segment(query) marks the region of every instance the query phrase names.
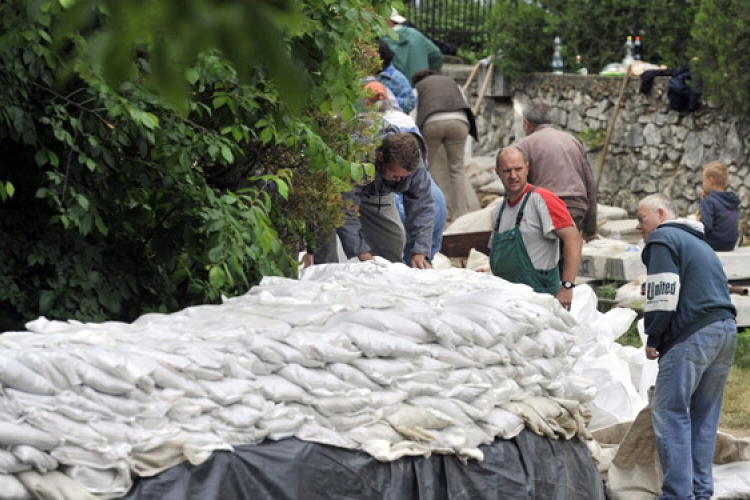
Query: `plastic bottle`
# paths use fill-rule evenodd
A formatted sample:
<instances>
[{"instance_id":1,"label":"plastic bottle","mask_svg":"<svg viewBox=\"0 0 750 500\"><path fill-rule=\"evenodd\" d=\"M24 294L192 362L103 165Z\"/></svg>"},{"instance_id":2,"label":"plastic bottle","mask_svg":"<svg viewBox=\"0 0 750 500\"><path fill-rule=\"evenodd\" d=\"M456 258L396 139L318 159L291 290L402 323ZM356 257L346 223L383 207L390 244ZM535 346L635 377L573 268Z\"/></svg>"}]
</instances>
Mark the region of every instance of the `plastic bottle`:
<instances>
[{"instance_id":1,"label":"plastic bottle","mask_svg":"<svg viewBox=\"0 0 750 500\"><path fill-rule=\"evenodd\" d=\"M582 59L580 55L576 55L576 73L580 75L587 75L587 68L582 65Z\"/></svg>"},{"instance_id":2,"label":"plastic bottle","mask_svg":"<svg viewBox=\"0 0 750 500\"><path fill-rule=\"evenodd\" d=\"M633 49L634 60L638 61L642 60L642 46L640 38L640 36L636 36L635 39Z\"/></svg>"},{"instance_id":3,"label":"plastic bottle","mask_svg":"<svg viewBox=\"0 0 750 500\"><path fill-rule=\"evenodd\" d=\"M563 74L562 48L561 40L559 34L557 34L554 39L554 47L552 64L553 74Z\"/></svg>"},{"instance_id":4,"label":"plastic bottle","mask_svg":"<svg viewBox=\"0 0 750 500\"><path fill-rule=\"evenodd\" d=\"M625 47L625 56L622 62L623 67L626 69L633 63L633 46L632 37L628 36L626 40Z\"/></svg>"}]
</instances>

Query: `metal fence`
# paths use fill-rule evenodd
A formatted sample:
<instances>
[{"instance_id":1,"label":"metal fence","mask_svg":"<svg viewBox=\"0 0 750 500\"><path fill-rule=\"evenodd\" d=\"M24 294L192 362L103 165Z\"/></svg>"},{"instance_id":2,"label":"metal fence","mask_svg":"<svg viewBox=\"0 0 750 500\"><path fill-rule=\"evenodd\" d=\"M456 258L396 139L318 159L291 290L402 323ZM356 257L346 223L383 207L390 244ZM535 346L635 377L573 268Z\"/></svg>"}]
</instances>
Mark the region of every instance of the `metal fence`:
<instances>
[{"instance_id":1,"label":"metal fence","mask_svg":"<svg viewBox=\"0 0 750 500\"><path fill-rule=\"evenodd\" d=\"M482 52L488 50L492 35L492 31L487 23L491 10L496 2L492 0L412 0L405 3L406 11L403 15L418 29L431 39L435 41L444 53L449 54L454 53L459 48L475 52Z\"/></svg>"}]
</instances>

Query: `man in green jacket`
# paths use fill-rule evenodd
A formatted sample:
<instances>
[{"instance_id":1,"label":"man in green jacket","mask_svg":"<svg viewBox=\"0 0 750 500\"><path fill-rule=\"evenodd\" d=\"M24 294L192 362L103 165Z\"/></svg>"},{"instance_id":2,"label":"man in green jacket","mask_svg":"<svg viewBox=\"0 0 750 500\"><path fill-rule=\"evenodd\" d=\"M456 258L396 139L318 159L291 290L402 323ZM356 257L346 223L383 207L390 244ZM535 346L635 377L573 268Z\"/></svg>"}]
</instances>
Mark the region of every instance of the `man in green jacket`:
<instances>
[{"instance_id":1,"label":"man in green jacket","mask_svg":"<svg viewBox=\"0 0 750 500\"><path fill-rule=\"evenodd\" d=\"M406 19L393 8L391 16L387 21L389 26L397 33L397 40L387 35L384 39L393 53L393 65L407 77L410 81L413 74L418 71L424 69L440 70L442 66L442 54L439 48L429 39L416 29L405 25Z\"/></svg>"}]
</instances>

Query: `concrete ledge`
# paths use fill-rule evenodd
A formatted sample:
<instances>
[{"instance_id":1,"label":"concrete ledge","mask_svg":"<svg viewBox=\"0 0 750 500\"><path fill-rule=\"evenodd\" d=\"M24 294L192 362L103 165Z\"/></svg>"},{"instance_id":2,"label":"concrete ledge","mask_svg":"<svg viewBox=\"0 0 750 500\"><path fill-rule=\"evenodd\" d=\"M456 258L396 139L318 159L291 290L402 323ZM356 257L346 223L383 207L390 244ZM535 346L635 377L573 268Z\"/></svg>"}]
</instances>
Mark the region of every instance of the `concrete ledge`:
<instances>
[{"instance_id":1,"label":"concrete ledge","mask_svg":"<svg viewBox=\"0 0 750 500\"><path fill-rule=\"evenodd\" d=\"M732 302L737 309L737 326L743 328L750 327L750 297L733 294L730 295Z\"/></svg>"},{"instance_id":2,"label":"concrete ledge","mask_svg":"<svg viewBox=\"0 0 750 500\"><path fill-rule=\"evenodd\" d=\"M745 280L750 279L750 247L741 247L729 252L717 252L717 254L727 275L728 280Z\"/></svg>"}]
</instances>

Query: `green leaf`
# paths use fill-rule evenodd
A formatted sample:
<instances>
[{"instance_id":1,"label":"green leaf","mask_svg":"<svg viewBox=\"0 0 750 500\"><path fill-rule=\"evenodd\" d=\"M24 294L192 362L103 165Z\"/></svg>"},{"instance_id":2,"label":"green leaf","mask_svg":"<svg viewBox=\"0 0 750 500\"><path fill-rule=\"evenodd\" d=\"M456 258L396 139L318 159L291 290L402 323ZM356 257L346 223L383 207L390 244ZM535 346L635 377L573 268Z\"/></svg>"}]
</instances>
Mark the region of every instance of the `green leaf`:
<instances>
[{"instance_id":1,"label":"green leaf","mask_svg":"<svg viewBox=\"0 0 750 500\"><path fill-rule=\"evenodd\" d=\"M48 290L40 293L39 304L39 309L41 314L45 314L49 313L52 308L54 304L55 298L55 292Z\"/></svg>"},{"instance_id":2,"label":"green leaf","mask_svg":"<svg viewBox=\"0 0 750 500\"><path fill-rule=\"evenodd\" d=\"M221 153L226 162L230 164L234 162L234 156L231 150L228 146L222 146L221 149Z\"/></svg>"},{"instance_id":3,"label":"green leaf","mask_svg":"<svg viewBox=\"0 0 750 500\"><path fill-rule=\"evenodd\" d=\"M277 188L279 193L284 199L288 199L289 190L289 186L286 181L280 178L279 177L276 181Z\"/></svg>"},{"instance_id":4,"label":"green leaf","mask_svg":"<svg viewBox=\"0 0 750 500\"><path fill-rule=\"evenodd\" d=\"M223 270L220 266L213 266L209 272L209 281L212 287L216 289L221 289L226 282L226 276Z\"/></svg>"},{"instance_id":5,"label":"green leaf","mask_svg":"<svg viewBox=\"0 0 750 500\"><path fill-rule=\"evenodd\" d=\"M188 82L192 85L195 85L199 78L199 75L195 68L188 68L185 73L186 78Z\"/></svg>"},{"instance_id":6,"label":"green leaf","mask_svg":"<svg viewBox=\"0 0 750 500\"><path fill-rule=\"evenodd\" d=\"M88 200L85 196L81 194L76 194L75 198L78 203L84 210L88 210L90 205Z\"/></svg>"},{"instance_id":7,"label":"green leaf","mask_svg":"<svg viewBox=\"0 0 750 500\"><path fill-rule=\"evenodd\" d=\"M273 132L270 127L269 127L262 129L261 135L261 139L264 144L268 144L271 140L273 136Z\"/></svg>"}]
</instances>

